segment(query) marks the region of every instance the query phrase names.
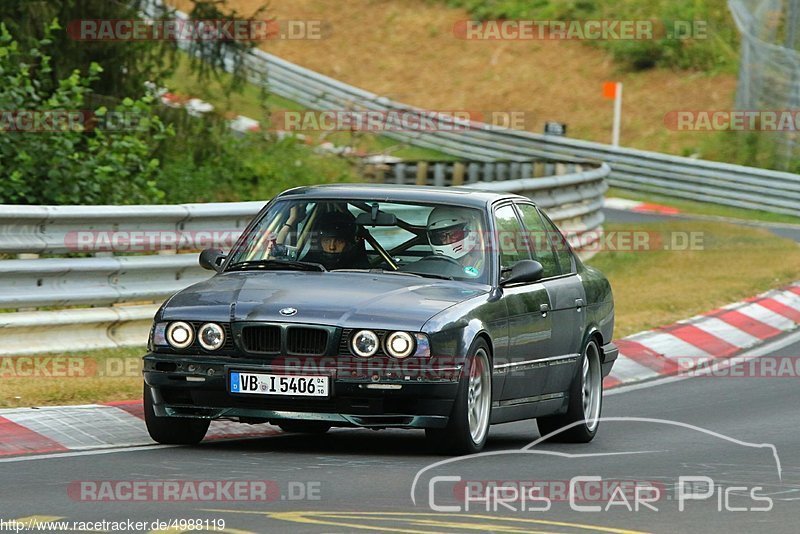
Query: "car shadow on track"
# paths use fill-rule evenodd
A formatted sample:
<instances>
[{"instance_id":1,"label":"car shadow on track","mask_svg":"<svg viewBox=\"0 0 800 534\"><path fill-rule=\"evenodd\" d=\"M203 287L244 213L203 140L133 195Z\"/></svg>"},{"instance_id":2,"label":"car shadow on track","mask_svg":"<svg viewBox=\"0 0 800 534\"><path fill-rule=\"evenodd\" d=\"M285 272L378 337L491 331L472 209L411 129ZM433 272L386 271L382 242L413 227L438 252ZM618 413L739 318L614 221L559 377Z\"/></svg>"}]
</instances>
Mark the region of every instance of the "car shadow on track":
<instances>
[{"instance_id":1,"label":"car shadow on track","mask_svg":"<svg viewBox=\"0 0 800 534\"><path fill-rule=\"evenodd\" d=\"M213 449L222 451L253 452L320 453L329 454L333 453L361 455L365 454L393 456L436 456L427 443L423 431L413 430L375 430L342 428L332 430L324 434L315 434L283 433L267 437L205 442L197 447L206 450ZM519 449L528 444L539 436L535 430L522 428L512 431L501 427L492 429L484 451Z\"/></svg>"}]
</instances>

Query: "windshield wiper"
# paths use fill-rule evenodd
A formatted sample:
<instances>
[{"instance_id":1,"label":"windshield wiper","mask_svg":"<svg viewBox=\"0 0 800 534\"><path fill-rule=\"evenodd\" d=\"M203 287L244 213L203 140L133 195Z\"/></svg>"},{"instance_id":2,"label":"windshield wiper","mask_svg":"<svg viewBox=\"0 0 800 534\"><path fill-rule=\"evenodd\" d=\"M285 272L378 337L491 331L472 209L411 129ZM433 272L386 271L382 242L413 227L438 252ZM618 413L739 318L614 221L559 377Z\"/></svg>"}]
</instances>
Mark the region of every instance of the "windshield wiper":
<instances>
[{"instance_id":1,"label":"windshield wiper","mask_svg":"<svg viewBox=\"0 0 800 534\"><path fill-rule=\"evenodd\" d=\"M441 274L435 273L424 272L408 271L403 271L404 273L411 274L423 277L440 279L453 281L454 279L453 277Z\"/></svg>"},{"instance_id":2,"label":"windshield wiper","mask_svg":"<svg viewBox=\"0 0 800 534\"><path fill-rule=\"evenodd\" d=\"M226 271L258 269L272 270L291 270L315 272L327 272L327 270L323 265L316 263L293 260L286 260L269 259L265 260L255 260L239 262L233 264L227 267Z\"/></svg>"},{"instance_id":3,"label":"windshield wiper","mask_svg":"<svg viewBox=\"0 0 800 534\"><path fill-rule=\"evenodd\" d=\"M363 273L380 274L401 275L419 277L423 276L421 274L404 271L389 270L383 269L371 268L373 269L335 269L330 272L356 272Z\"/></svg>"}]
</instances>

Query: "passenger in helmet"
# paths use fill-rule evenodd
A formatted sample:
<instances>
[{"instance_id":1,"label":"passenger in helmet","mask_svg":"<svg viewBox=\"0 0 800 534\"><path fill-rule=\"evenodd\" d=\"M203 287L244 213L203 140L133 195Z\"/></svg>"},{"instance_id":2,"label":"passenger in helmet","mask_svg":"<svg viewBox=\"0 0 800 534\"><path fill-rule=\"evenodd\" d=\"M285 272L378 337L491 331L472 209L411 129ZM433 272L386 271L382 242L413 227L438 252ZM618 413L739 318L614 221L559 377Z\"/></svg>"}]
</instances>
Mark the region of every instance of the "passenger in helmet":
<instances>
[{"instance_id":1,"label":"passenger in helmet","mask_svg":"<svg viewBox=\"0 0 800 534\"><path fill-rule=\"evenodd\" d=\"M320 215L316 223L316 230L313 235L312 248L304 257L303 261L322 264L327 270L342 269L368 269L370 266L363 243L357 238L357 227L354 217L349 213L334 211Z\"/></svg>"},{"instance_id":2,"label":"passenger in helmet","mask_svg":"<svg viewBox=\"0 0 800 534\"><path fill-rule=\"evenodd\" d=\"M484 265L484 255L480 248L480 225L470 210L445 206L438 206L432 210L428 217L427 230L427 237L434 254L448 257L459 262L463 267L464 275L468 277L476 277L481 275Z\"/></svg>"}]
</instances>

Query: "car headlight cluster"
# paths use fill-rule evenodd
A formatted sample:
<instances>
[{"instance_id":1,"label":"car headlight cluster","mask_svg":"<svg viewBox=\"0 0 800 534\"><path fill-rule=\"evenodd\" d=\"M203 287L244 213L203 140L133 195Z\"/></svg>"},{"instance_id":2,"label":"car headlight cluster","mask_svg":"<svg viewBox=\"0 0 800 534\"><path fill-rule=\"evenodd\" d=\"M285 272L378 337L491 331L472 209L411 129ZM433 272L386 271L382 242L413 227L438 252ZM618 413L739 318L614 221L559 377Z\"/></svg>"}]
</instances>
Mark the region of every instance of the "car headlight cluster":
<instances>
[{"instance_id":1,"label":"car headlight cluster","mask_svg":"<svg viewBox=\"0 0 800 534\"><path fill-rule=\"evenodd\" d=\"M366 358L374 355L377 351L379 347L379 339L376 333L369 330L360 330L351 338L351 347L355 355Z\"/></svg>"},{"instance_id":2,"label":"car headlight cluster","mask_svg":"<svg viewBox=\"0 0 800 534\"><path fill-rule=\"evenodd\" d=\"M192 325L184 321L177 321L169 323L159 323L154 327L153 334L153 341L154 345L168 345L176 349L185 349L191 346L196 339L200 346L204 349L210 351L215 351L221 348L225 343L225 329L220 325L216 323L209 323L203 324L196 332Z\"/></svg>"},{"instance_id":3,"label":"car headlight cluster","mask_svg":"<svg viewBox=\"0 0 800 534\"><path fill-rule=\"evenodd\" d=\"M394 331L386 334L383 338L382 348L386 354L397 359L404 359L410 356L421 357L430 357L430 346L427 336L421 333L413 334L402 331ZM377 334L370 330L359 330L350 338L350 348L354 355L364 358L375 356L381 346L381 340Z\"/></svg>"},{"instance_id":4,"label":"car headlight cluster","mask_svg":"<svg viewBox=\"0 0 800 534\"><path fill-rule=\"evenodd\" d=\"M223 346L225 341L225 333L223 328L219 325L215 323L206 323L199 329L198 338L199 344L205 349L211 351L217 350Z\"/></svg>"},{"instance_id":5,"label":"car headlight cluster","mask_svg":"<svg viewBox=\"0 0 800 534\"><path fill-rule=\"evenodd\" d=\"M166 333L166 337L169 344L175 348L182 349L189 347L193 343L195 335L192 326L185 322L180 321L171 323L167 328Z\"/></svg>"}]
</instances>

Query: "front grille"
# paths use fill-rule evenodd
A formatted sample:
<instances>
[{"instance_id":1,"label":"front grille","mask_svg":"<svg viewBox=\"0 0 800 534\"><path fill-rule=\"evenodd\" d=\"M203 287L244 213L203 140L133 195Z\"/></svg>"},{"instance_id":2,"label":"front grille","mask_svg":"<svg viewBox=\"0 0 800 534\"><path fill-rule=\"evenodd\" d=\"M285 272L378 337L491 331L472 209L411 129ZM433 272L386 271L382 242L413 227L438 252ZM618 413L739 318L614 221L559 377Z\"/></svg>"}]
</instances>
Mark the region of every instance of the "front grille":
<instances>
[{"instance_id":1,"label":"front grille","mask_svg":"<svg viewBox=\"0 0 800 534\"><path fill-rule=\"evenodd\" d=\"M259 353L279 353L281 349L281 327L268 325L266 326L247 326L243 328L241 337L244 350L248 352Z\"/></svg>"},{"instance_id":2,"label":"front grille","mask_svg":"<svg viewBox=\"0 0 800 534\"><path fill-rule=\"evenodd\" d=\"M286 344L288 353L298 355L324 355L327 349L328 337L328 331L316 328L290 327L288 329Z\"/></svg>"}]
</instances>

